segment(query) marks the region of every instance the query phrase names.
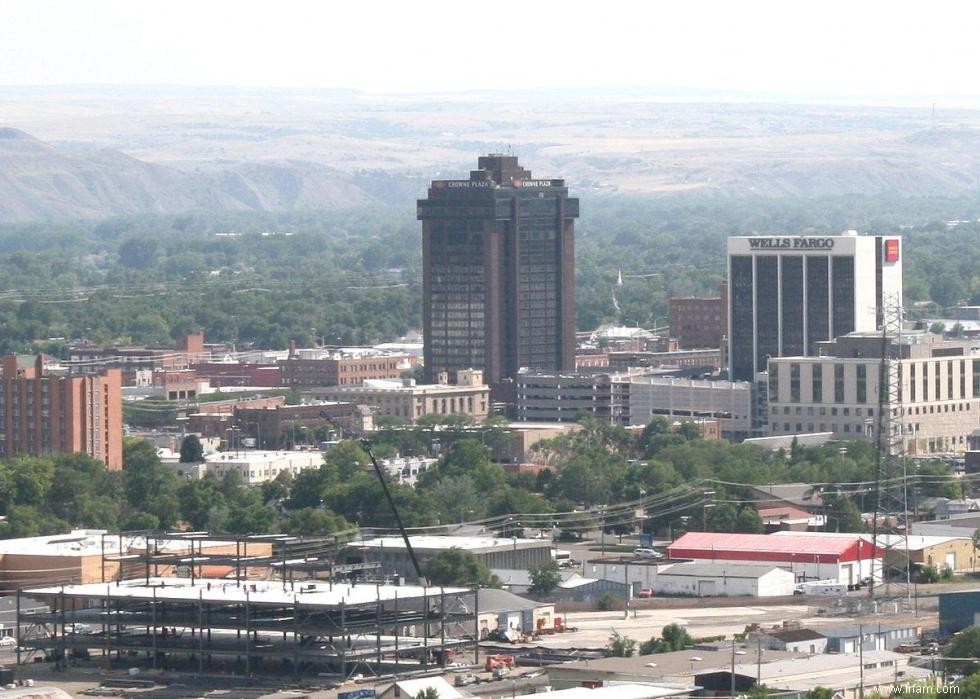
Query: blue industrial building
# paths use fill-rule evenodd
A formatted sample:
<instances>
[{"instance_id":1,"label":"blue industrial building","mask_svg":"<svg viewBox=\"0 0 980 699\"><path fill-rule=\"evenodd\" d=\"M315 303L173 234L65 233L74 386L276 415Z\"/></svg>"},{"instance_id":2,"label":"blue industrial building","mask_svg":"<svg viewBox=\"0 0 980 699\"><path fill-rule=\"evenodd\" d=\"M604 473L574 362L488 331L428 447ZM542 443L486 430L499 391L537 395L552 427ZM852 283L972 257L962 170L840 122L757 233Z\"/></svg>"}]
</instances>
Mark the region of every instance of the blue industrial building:
<instances>
[{"instance_id":1,"label":"blue industrial building","mask_svg":"<svg viewBox=\"0 0 980 699\"><path fill-rule=\"evenodd\" d=\"M976 615L980 610L980 590L970 590L944 593L939 593L939 630L941 634L950 634L958 632L976 623Z\"/></svg>"}]
</instances>

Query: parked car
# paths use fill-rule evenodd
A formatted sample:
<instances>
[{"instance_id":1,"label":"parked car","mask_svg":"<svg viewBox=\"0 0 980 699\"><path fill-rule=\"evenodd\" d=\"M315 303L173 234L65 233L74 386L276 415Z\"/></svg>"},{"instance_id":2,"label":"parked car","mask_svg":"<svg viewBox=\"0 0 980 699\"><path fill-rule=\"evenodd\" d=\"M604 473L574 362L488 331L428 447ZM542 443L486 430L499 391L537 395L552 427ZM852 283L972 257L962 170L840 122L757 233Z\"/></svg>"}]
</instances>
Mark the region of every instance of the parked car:
<instances>
[{"instance_id":1,"label":"parked car","mask_svg":"<svg viewBox=\"0 0 980 699\"><path fill-rule=\"evenodd\" d=\"M478 679L475 674L469 673L470 674L458 675L456 676L454 682L455 686L466 686L477 683Z\"/></svg>"},{"instance_id":2,"label":"parked car","mask_svg":"<svg viewBox=\"0 0 980 699\"><path fill-rule=\"evenodd\" d=\"M15 638L11 636L5 636L0 639L0 647L7 648L15 647L18 644Z\"/></svg>"},{"instance_id":3,"label":"parked car","mask_svg":"<svg viewBox=\"0 0 980 699\"><path fill-rule=\"evenodd\" d=\"M663 555L652 548L646 547L638 547L633 550L634 556L645 558L658 559L663 558Z\"/></svg>"},{"instance_id":4,"label":"parked car","mask_svg":"<svg viewBox=\"0 0 980 699\"><path fill-rule=\"evenodd\" d=\"M650 598L654 596L654 591L650 588L642 588L637 595L637 598Z\"/></svg>"}]
</instances>

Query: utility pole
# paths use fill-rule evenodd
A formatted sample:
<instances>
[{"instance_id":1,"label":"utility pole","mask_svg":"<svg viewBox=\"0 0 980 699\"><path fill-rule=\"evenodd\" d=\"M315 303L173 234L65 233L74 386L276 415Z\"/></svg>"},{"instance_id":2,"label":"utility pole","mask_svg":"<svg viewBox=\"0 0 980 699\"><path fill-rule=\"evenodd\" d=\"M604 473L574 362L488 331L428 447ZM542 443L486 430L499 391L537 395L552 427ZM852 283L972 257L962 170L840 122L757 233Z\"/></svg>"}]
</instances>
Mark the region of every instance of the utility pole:
<instances>
[{"instance_id":1,"label":"utility pole","mask_svg":"<svg viewBox=\"0 0 980 699\"><path fill-rule=\"evenodd\" d=\"M735 698L735 693L736 682L735 673L736 647L736 638L734 633L733 636L732 645L731 668L730 697Z\"/></svg>"},{"instance_id":2,"label":"utility pole","mask_svg":"<svg viewBox=\"0 0 980 699\"><path fill-rule=\"evenodd\" d=\"M859 651L859 680L858 699L864 699L864 674L863 651L863 625L859 625L859 635L858 639Z\"/></svg>"}]
</instances>

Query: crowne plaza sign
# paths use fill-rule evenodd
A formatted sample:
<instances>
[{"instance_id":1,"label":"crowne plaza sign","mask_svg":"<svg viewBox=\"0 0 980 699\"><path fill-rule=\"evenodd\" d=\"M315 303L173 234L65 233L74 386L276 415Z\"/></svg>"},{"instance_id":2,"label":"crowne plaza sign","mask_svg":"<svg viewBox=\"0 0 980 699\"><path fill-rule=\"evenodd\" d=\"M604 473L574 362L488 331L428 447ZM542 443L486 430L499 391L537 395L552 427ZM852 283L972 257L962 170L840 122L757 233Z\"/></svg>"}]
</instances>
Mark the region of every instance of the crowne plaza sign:
<instances>
[{"instance_id":1,"label":"crowne plaza sign","mask_svg":"<svg viewBox=\"0 0 980 699\"><path fill-rule=\"evenodd\" d=\"M748 239L750 248L755 249L791 249L796 250L815 249L826 250L833 249L835 240L831 237L753 237Z\"/></svg>"}]
</instances>

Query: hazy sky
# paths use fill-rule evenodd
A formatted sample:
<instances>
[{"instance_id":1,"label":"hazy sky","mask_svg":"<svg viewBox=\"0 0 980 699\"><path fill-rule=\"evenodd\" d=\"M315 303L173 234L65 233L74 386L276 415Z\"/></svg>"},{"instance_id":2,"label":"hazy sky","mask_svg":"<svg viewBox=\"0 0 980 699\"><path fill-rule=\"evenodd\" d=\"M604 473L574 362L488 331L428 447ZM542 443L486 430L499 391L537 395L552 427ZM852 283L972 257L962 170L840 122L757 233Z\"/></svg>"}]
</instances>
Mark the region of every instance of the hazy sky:
<instances>
[{"instance_id":1,"label":"hazy sky","mask_svg":"<svg viewBox=\"0 0 980 699\"><path fill-rule=\"evenodd\" d=\"M0 0L0 85L101 84L154 84L343 87L385 92L589 85L703 89L763 95L836 96L858 101L896 98L928 101L953 96L980 103L978 14L972 3L847 0L714 1L520 0L382 2L366 0L273 1L227 0Z\"/></svg>"}]
</instances>

